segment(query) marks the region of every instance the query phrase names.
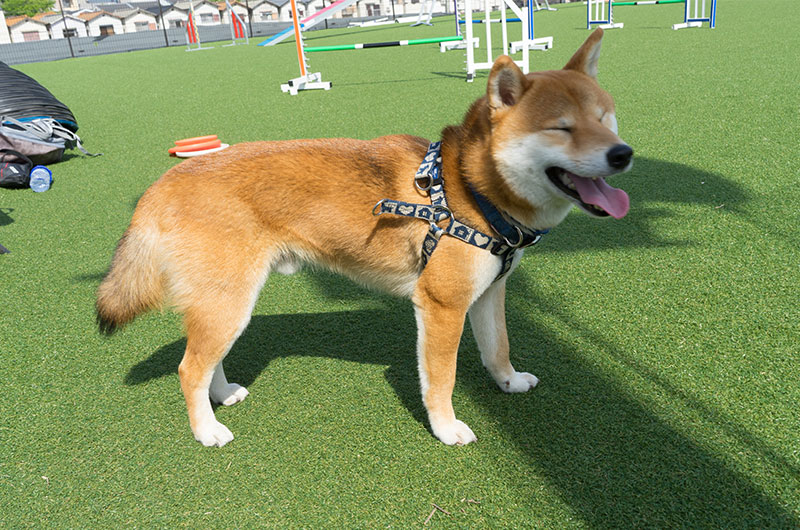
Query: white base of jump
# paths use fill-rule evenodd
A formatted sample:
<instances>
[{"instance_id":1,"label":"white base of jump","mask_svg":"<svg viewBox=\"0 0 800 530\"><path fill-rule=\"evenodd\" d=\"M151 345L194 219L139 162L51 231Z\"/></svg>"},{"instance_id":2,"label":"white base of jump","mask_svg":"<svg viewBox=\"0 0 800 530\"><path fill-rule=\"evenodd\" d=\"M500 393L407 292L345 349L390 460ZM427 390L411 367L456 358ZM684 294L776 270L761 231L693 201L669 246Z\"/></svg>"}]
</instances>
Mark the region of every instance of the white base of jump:
<instances>
[{"instance_id":1,"label":"white base of jump","mask_svg":"<svg viewBox=\"0 0 800 530\"><path fill-rule=\"evenodd\" d=\"M624 23L612 23L608 24L598 24L594 26L597 27L604 29L620 29L624 28Z\"/></svg>"},{"instance_id":2,"label":"white base of jump","mask_svg":"<svg viewBox=\"0 0 800 530\"><path fill-rule=\"evenodd\" d=\"M542 38L536 38L528 41L528 49L543 51L553 48L553 37L546 37ZM511 53L517 53L523 49L523 41L510 42Z\"/></svg>"},{"instance_id":3,"label":"white base of jump","mask_svg":"<svg viewBox=\"0 0 800 530\"><path fill-rule=\"evenodd\" d=\"M299 91L304 90L319 89L330 90L332 85L331 82L321 82L321 72L311 74L290 80L285 84L281 84L281 89L284 93L288 92L292 95L297 95Z\"/></svg>"},{"instance_id":4,"label":"white base of jump","mask_svg":"<svg viewBox=\"0 0 800 530\"><path fill-rule=\"evenodd\" d=\"M672 27L673 30L681 29L698 27L702 27L702 22L687 22L685 23L673 24Z\"/></svg>"},{"instance_id":5,"label":"white base of jump","mask_svg":"<svg viewBox=\"0 0 800 530\"><path fill-rule=\"evenodd\" d=\"M450 50L465 49L467 46L466 40L460 41L440 42L440 52L443 53ZM472 43L474 48L476 49L480 47L480 40L478 37L474 37Z\"/></svg>"}]
</instances>

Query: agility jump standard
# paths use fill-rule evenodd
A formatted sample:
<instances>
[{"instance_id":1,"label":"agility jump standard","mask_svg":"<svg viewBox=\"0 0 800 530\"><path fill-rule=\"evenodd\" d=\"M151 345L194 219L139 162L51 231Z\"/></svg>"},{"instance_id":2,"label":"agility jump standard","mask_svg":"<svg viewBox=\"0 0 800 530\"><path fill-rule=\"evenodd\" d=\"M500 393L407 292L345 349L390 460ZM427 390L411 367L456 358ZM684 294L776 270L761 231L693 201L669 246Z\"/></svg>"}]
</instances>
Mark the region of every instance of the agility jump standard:
<instances>
[{"instance_id":1,"label":"agility jump standard","mask_svg":"<svg viewBox=\"0 0 800 530\"><path fill-rule=\"evenodd\" d=\"M592 0L587 0L587 29L591 29L593 24L605 29L623 28L625 23L614 23L613 18L613 7L618 6L627 6L673 4L681 3L685 5L684 23L679 24L673 24L671 29L679 29L691 27L701 27L703 22L708 22L711 29L715 28L716 0L710 0L710 11L706 17L706 0L636 0L632 1ZM690 16L694 5L694 16ZM606 17L606 4L608 8ZM702 1L702 9L700 6Z\"/></svg>"},{"instance_id":2,"label":"agility jump standard","mask_svg":"<svg viewBox=\"0 0 800 530\"><path fill-rule=\"evenodd\" d=\"M448 36L450 37L432 38L395 41L366 43L339 45L335 45L305 48L306 53L316 52L363 49L402 46L436 43L454 41L460 41L464 39L460 36Z\"/></svg>"},{"instance_id":3,"label":"agility jump standard","mask_svg":"<svg viewBox=\"0 0 800 530\"><path fill-rule=\"evenodd\" d=\"M305 56L301 30L297 15L296 4L295 0L291 0L291 6L293 17L293 25L296 43L296 47L300 71L300 77L289 80L286 84L281 84L281 89L284 93L288 92L292 95L297 95L300 90L319 89L330 90L331 86L331 82L321 82L321 72L309 74L307 71L307 65Z\"/></svg>"}]
</instances>

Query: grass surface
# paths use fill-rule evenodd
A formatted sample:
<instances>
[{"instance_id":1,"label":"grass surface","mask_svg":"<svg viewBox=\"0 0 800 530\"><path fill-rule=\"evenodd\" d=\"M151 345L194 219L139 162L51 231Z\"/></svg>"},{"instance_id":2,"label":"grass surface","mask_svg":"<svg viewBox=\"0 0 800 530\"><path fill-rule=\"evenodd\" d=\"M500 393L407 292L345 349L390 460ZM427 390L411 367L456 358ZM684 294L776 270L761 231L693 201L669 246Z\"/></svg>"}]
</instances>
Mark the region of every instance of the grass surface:
<instances>
[{"instance_id":1,"label":"grass surface","mask_svg":"<svg viewBox=\"0 0 800 530\"><path fill-rule=\"evenodd\" d=\"M246 385L252 394L243 404L215 411L237 438L223 449L203 449L190 434L176 372L185 344L177 315L150 313L110 340L100 339L94 327L93 294L142 191L176 161L165 156L174 139L216 132L226 142L330 136L366 138L401 132L435 138L443 126L459 121L470 102L485 90L485 72L472 84L464 83L462 52L439 53L436 45L313 54L310 65L335 87L293 97L280 93L279 84L298 75L293 46L220 48L191 54L175 48L20 66L74 110L87 148L105 153L99 159L74 156L53 167L55 187L46 193L0 190L0 242L13 253L0 256L0 375L0 527L420 527L435 503L452 514L434 513L430 527L798 527L800 523L800 388L798 384L799 184L800 37L795 0L725 0L719 5L717 30L670 30L682 17L680 5L620 7L614 13L626 28L606 32L599 81L616 97L621 133L636 151L635 169L613 181L631 194L632 211L621 221L599 222L575 212L524 258L523 265L509 280L508 317L514 366L537 374L543 383L526 395L502 395L483 369L469 329L462 340L454 401L458 416L474 429L480 442L463 448L444 447L428 433L418 389L411 304L368 291L323 272L271 277L257 304L252 322L225 362L229 379ZM574 5L536 14L537 36L554 35L555 49L532 54L533 69L560 68L586 36L584 7ZM308 46L447 36L453 20L439 19L433 27L369 28L308 33Z\"/></svg>"}]
</instances>

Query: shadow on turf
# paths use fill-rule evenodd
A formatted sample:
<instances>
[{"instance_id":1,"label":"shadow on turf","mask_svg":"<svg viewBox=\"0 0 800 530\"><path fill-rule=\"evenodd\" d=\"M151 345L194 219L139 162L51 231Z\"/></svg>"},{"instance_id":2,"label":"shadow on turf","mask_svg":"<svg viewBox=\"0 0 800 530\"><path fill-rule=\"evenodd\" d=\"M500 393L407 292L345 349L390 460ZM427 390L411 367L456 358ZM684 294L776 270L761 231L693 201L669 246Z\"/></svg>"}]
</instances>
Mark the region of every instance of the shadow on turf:
<instances>
[{"instance_id":1,"label":"shadow on turf","mask_svg":"<svg viewBox=\"0 0 800 530\"><path fill-rule=\"evenodd\" d=\"M594 357L611 356L635 377L644 377L707 424L757 453L770 467L792 473L796 468L730 419L693 401L689 395L640 364L614 344L571 319L569 309L552 296L542 293L521 273L509 279L509 330L518 369L531 370L543 379L539 387L525 395L506 395L499 391L480 365L477 347L467 329L460 350L456 395L468 395L471 403L513 440L524 464L554 487L585 523L597 527L791 527L799 522L740 474L731 470L717 457L649 411L619 382L598 370ZM380 309L312 314L256 315L225 361L229 379L249 387L274 359L289 356L330 358L386 366L385 378L415 420L428 427L419 394L415 350L414 319L409 302L379 296ZM176 372L185 347L185 339L165 346L130 370L125 383L133 385ZM543 312L561 320L577 339L593 344L593 351L579 351L515 307L524 298L526 305L533 299ZM372 294L334 275L318 274L313 277L323 292L337 299L374 298ZM536 503L534 488L522 483L508 486L520 497L520 505ZM269 383L280 386L280 378ZM334 395L329 405L336 406Z\"/></svg>"},{"instance_id":2,"label":"shadow on turf","mask_svg":"<svg viewBox=\"0 0 800 530\"><path fill-rule=\"evenodd\" d=\"M696 227L679 231L684 234L696 233L698 239L674 239L663 236L660 224L685 215L670 205L700 207L704 212L704 218L713 226L715 216L741 213L739 207L749 200L747 192L741 187L723 176L668 161L636 157L633 168L630 172L608 179L611 185L624 189L630 196L631 209L628 215L621 220L597 219L573 213L547 235L541 244L530 253L586 251L616 248L684 247L706 244L705 229L694 221Z\"/></svg>"},{"instance_id":3,"label":"shadow on turf","mask_svg":"<svg viewBox=\"0 0 800 530\"><path fill-rule=\"evenodd\" d=\"M9 215L15 210L12 208L0 208L0 226L6 226L13 223L14 219Z\"/></svg>"}]
</instances>

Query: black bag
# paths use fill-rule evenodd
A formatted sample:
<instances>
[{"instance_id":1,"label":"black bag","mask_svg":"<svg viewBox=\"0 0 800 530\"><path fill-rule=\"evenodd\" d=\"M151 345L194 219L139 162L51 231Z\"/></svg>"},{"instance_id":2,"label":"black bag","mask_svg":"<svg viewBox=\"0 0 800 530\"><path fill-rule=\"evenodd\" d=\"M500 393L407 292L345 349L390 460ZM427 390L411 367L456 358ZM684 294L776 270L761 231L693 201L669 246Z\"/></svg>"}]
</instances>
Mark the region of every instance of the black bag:
<instances>
[{"instance_id":1,"label":"black bag","mask_svg":"<svg viewBox=\"0 0 800 530\"><path fill-rule=\"evenodd\" d=\"M0 149L0 187L7 188L28 188L30 180L30 172L34 165L32 161L25 155L19 152L8 149Z\"/></svg>"}]
</instances>

